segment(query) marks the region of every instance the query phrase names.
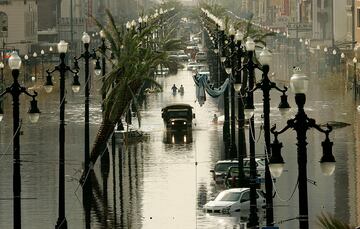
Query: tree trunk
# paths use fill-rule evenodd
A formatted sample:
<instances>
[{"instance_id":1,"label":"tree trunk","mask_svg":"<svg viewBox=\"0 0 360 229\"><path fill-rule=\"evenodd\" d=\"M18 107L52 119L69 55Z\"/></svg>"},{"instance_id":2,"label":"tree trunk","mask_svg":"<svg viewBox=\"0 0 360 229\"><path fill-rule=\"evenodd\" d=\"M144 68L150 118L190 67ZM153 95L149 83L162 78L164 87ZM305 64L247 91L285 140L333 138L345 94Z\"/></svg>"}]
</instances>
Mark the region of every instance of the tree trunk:
<instances>
[{"instance_id":1,"label":"tree trunk","mask_svg":"<svg viewBox=\"0 0 360 229\"><path fill-rule=\"evenodd\" d=\"M116 117L112 121L109 117L104 117L101 124L94 142L90 156L90 163L93 165L88 167L90 170L96 162L99 156L103 154L107 148L107 141L111 136L113 132L117 122L121 121L121 117L124 113L126 108L133 98L131 93L127 90L125 90L118 96L118 100L113 103L112 107L106 109L111 109L115 106L117 107L116 112ZM143 82L141 80L132 81L129 86L133 92L137 92ZM80 182L82 184L84 183L88 173L88 170L84 170L81 177Z\"/></svg>"}]
</instances>

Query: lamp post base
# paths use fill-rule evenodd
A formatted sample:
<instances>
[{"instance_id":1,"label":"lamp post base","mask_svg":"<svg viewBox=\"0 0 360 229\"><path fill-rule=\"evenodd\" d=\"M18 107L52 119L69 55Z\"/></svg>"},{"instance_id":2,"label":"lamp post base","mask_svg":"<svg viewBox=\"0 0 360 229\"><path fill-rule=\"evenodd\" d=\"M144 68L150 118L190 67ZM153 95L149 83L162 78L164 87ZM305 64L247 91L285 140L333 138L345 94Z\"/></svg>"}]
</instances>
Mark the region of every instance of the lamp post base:
<instances>
[{"instance_id":1,"label":"lamp post base","mask_svg":"<svg viewBox=\"0 0 360 229\"><path fill-rule=\"evenodd\" d=\"M55 226L55 229L65 229L69 228L67 226L67 221L65 217L62 219L58 218L57 222Z\"/></svg>"}]
</instances>

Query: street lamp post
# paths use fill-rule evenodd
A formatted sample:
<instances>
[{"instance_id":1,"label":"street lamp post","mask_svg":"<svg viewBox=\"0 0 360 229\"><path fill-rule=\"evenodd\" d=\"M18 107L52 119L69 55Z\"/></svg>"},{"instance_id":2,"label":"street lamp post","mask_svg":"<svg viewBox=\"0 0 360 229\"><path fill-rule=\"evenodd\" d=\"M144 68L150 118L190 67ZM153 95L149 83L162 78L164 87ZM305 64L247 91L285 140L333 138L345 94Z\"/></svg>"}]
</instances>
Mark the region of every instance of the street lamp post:
<instances>
[{"instance_id":1,"label":"street lamp post","mask_svg":"<svg viewBox=\"0 0 360 229\"><path fill-rule=\"evenodd\" d=\"M1 79L1 84L3 85L1 85L3 88L4 80L4 74L3 76L4 72L3 71L5 66L3 62L0 62L0 69L1 77L0 75Z\"/></svg>"},{"instance_id":2,"label":"street lamp post","mask_svg":"<svg viewBox=\"0 0 360 229\"><path fill-rule=\"evenodd\" d=\"M27 80L27 68L28 60L29 58L27 54L25 54L24 57L24 82L28 81Z\"/></svg>"},{"instance_id":3,"label":"street lamp post","mask_svg":"<svg viewBox=\"0 0 360 229\"><path fill-rule=\"evenodd\" d=\"M40 54L41 52L41 59L42 71L41 76L42 74L42 79L44 79L44 60L43 60L45 52L43 51L45 50L41 50Z\"/></svg>"},{"instance_id":4,"label":"street lamp post","mask_svg":"<svg viewBox=\"0 0 360 229\"><path fill-rule=\"evenodd\" d=\"M96 59L96 55L95 51L92 53L89 52L90 36L85 32L84 31L82 38L82 43L83 41L85 51L78 58L74 57L75 63L75 68L77 72L79 70L78 63L77 61L82 58L83 60L84 58L85 66L85 133L84 160L85 171L89 171L90 156L90 152L89 133L89 106L90 88L90 84L88 84L92 81L90 80L89 67L90 59Z\"/></svg>"},{"instance_id":5,"label":"street lamp post","mask_svg":"<svg viewBox=\"0 0 360 229\"><path fill-rule=\"evenodd\" d=\"M262 72L262 79L256 86L252 91L254 92L258 89L262 90L263 94L263 112L264 128L265 151L265 155L269 158L271 154L270 147L270 92L273 88L282 93L281 101L278 107L283 115L290 107L287 101L287 96L284 94L287 90L286 86L283 90L277 87L275 83L270 81L268 75L270 68L269 68L272 58L272 56L268 49L265 47L259 56L259 60L262 66L254 66ZM265 160L265 179L266 201L266 226L274 226L273 203L273 187L272 180L269 168L269 164L268 160Z\"/></svg>"},{"instance_id":6,"label":"street lamp post","mask_svg":"<svg viewBox=\"0 0 360 229\"><path fill-rule=\"evenodd\" d=\"M237 62L236 63L235 77L234 88L238 95L238 114L237 118L238 124L238 148L237 152L238 162L238 168L239 172L238 185L239 187L243 187L244 182L243 160L246 149L245 138L244 127L245 121L244 123L245 116L244 118L244 113L243 96L246 88L242 88L242 84L244 81L241 74L242 62L241 58L245 55L244 51L241 44L244 37L243 33L238 29L235 35L235 40L237 48L236 55Z\"/></svg>"},{"instance_id":7,"label":"street lamp post","mask_svg":"<svg viewBox=\"0 0 360 229\"><path fill-rule=\"evenodd\" d=\"M230 150L229 145L230 147L230 128L229 101L229 91L228 86L224 92L224 115L223 134L223 138L225 153L225 158L229 160L229 154ZM226 49L225 44L225 40L224 27L223 22L220 22L219 29L220 30L219 35L219 40L218 45L219 43L219 49L221 65L223 65L223 68L220 67L220 80L222 84L225 79L225 75L224 72L226 57L226 52L225 54Z\"/></svg>"},{"instance_id":8,"label":"street lamp post","mask_svg":"<svg viewBox=\"0 0 360 229\"><path fill-rule=\"evenodd\" d=\"M357 93L357 59L355 56L352 61L353 61L353 65L354 65L353 69L354 73L353 80L353 85L354 95L356 99Z\"/></svg>"},{"instance_id":9,"label":"street lamp post","mask_svg":"<svg viewBox=\"0 0 360 229\"><path fill-rule=\"evenodd\" d=\"M35 52L33 53L34 63L34 76L32 77L32 81L34 81L34 83L37 79L37 62L36 64L37 53Z\"/></svg>"},{"instance_id":10,"label":"street lamp post","mask_svg":"<svg viewBox=\"0 0 360 229\"><path fill-rule=\"evenodd\" d=\"M308 117L304 110L304 106L306 99L305 93L306 93L308 85L308 77L299 73L294 73L290 80L290 85L295 94L295 99L298 109L298 111L294 118L287 121L287 125L280 131L275 131L276 126L270 129L274 136L274 141L271 145L272 150L272 154L269 165L271 173L274 177L279 177L283 171L284 163L281 153L282 144L278 140L278 135L284 133L286 130L291 129L295 130L297 135L298 182L299 202L299 228L304 229L309 229L308 214L307 172L306 163L307 165L307 147L306 134L309 129L313 128L325 134L326 138L322 143L323 151L323 155L320 161L321 165L321 169L324 175L331 175L335 169L335 160L332 151L332 147L333 143L329 141L329 134L332 130L331 126L328 125L326 129L322 129L319 125L317 125L315 120Z\"/></svg>"},{"instance_id":11,"label":"street lamp post","mask_svg":"<svg viewBox=\"0 0 360 229\"><path fill-rule=\"evenodd\" d=\"M229 85L230 93L230 138L229 153L229 157L232 158L236 158L237 154L236 150L235 137L235 90L233 85L234 83L232 79L234 75L234 69L233 67L235 63L234 64L235 50L235 44L234 40L236 31L233 25L229 25L229 42L228 46L230 51L229 56L226 57L227 61L224 62L225 66L225 70L231 80L230 81L230 87Z\"/></svg>"},{"instance_id":12,"label":"street lamp post","mask_svg":"<svg viewBox=\"0 0 360 229\"><path fill-rule=\"evenodd\" d=\"M49 94L53 88L52 78L51 74L57 70L60 74L60 113L59 136L59 201L58 218L57 222L55 226L56 229L67 229L67 221L65 215L65 102L65 75L67 71L75 74L72 89L74 92L78 92L80 89L80 84L78 80L77 71L73 71L70 67L65 64L65 57L68 50L68 45L69 44L62 40L57 44L58 51L60 55L60 64L56 66L53 70L47 70L46 72L48 73L44 87L45 91Z\"/></svg>"},{"instance_id":13,"label":"street lamp post","mask_svg":"<svg viewBox=\"0 0 360 229\"><path fill-rule=\"evenodd\" d=\"M246 42L246 47L248 58L248 62L244 65L247 69L249 78L248 79L248 89L245 107L244 108L245 118L249 118L249 148L250 154L249 152L250 160L250 211L248 227L255 227L259 225L259 219L257 215L256 188L256 178L257 172L256 172L255 149L255 142L254 113L253 91L254 86L255 74L255 62L254 64L253 59L255 48L255 42L249 37Z\"/></svg>"},{"instance_id":14,"label":"street lamp post","mask_svg":"<svg viewBox=\"0 0 360 229\"><path fill-rule=\"evenodd\" d=\"M9 59L9 66L12 71L13 82L11 86L6 88L5 91L0 94L2 98L5 94L10 93L13 99L13 197L13 211L14 229L21 229L21 186L20 163L20 127L21 129L19 110L19 98L22 93L32 98L31 104L29 111L28 110L30 121L33 123L37 122L39 118L40 112L37 106L37 102L34 98L38 95L34 90L34 95L30 94L25 87L20 86L18 79L19 77L19 70L21 66L21 60L17 53L14 51ZM1 119L2 119L3 113L0 113Z\"/></svg>"},{"instance_id":15,"label":"street lamp post","mask_svg":"<svg viewBox=\"0 0 360 229\"><path fill-rule=\"evenodd\" d=\"M103 84L105 80L106 68L106 52L108 48L107 49L106 42L106 34L104 30L101 30L99 34L100 34L101 42L102 42L100 48L99 46L99 51L100 49L102 55L101 62L101 68L102 82ZM104 92L102 92L102 111L104 111L104 101L106 97L106 93Z\"/></svg>"}]
</instances>

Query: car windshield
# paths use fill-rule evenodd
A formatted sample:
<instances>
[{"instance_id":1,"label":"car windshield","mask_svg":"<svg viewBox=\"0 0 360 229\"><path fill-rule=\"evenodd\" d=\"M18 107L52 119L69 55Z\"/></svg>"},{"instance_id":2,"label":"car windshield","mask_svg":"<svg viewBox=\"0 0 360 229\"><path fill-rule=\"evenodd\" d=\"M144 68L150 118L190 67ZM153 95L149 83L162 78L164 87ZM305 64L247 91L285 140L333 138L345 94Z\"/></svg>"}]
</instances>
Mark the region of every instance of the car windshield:
<instances>
[{"instance_id":1,"label":"car windshield","mask_svg":"<svg viewBox=\"0 0 360 229\"><path fill-rule=\"evenodd\" d=\"M237 164L238 163L230 162L228 163L219 163L216 165L214 170L217 172L226 172L230 166L236 166Z\"/></svg>"},{"instance_id":2,"label":"car windshield","mask_svg":"<svg viewBox=\"0 0 360 229\"><path fill-rule=\"evenodd\" d=\"M215 201L238 201L240 197L241 192L222 192L216 197Z\"/></svg>"},{"instance_id":3,"label":"car windshield","mask_svg":"<svg viewBox=\"0 0 360 229\"><path fill-rule=\"evenodd\" d=\"M168 118L186 117L188 116L188 110L186 109L169 109L167 113Z\"/></svg>"}]
</instances>

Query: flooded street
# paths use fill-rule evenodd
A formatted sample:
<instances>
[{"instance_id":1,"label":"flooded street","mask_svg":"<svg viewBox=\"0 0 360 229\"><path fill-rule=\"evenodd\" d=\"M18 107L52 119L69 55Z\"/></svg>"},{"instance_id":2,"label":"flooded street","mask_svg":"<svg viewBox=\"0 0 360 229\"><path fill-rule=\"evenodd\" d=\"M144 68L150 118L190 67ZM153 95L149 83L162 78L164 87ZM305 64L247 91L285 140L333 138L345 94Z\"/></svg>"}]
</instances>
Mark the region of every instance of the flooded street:
<instances>
[{"instance_id":1,"label":"flooded street","mask_svg":"<svg viewBox=\"0 0 360 229\"><path fill-rule=\"evenodd\" d=\"M81 174L83 155L84 98L83 91L78 95L73 94L68 86L66 110L66 214L69 228L132 228L157 229L232 228L239 223L237 217L206 215L201 207L223 189L213 183L210 171L221 157L222 145L222 125L212 123L213 114L222 115L218 99L208 98L201 108L196 100L194 83L191 71L179 70L178 74L161 77L156 80L163 86L163 92L156 94L149 94L141 105L141 128L148 136L141 142L124 146L117 144L114 152L109 142L109 153L96 163L94 176L92 176L92 199L90 207L83 203L83 191L78 181ZM359 161L358 157L359 115L352 94L337 86L344 82L338 76L319 79L311 78L305 109L309 117L315 118L318 124L333 120L352 124L342 129L335 129L331 135L334 145L333 151L336 159L336 171L330 178L322 175L319 163L322 153L321 142L325 137L312 130L308 131L308 185L310 228L316 228L316 216L323 212L331 213L340 219L353 224L359 224L360 220L359 212L360 204L358 191L360 186L357 181L359 173L355 166ZM41 228L52 228L56 223L58 211L58 90L48 96L42 90L38 104L42 113L38 124L30 124L26 116L28 101L23 97L21 115L23 119L21 141L22 177L22 228L36 229ZM276 194L274 206L275 220L282 228L296 228L298 211L296 138L292 130L278 137L284 145L282 153L286 164L284 174L275 181ZM12 122L11 115L6 115L1 123L0 134L1 143L0 210L0 228L12 228L12 148L11 144ZM192 133L187 135L174 135L166 133L161 115L161 108L170 103L187 103L191 105L196 116ZM91 104L91 143L94 138L101 120L100 100L97 88L93 86ZM259 129L261 125L262 99L260 92L255 94L256 117L256 152L259 157L264 155L262 133ZM279 129L286 125L286 121L277 110L279 95L274 92L271 96L271 124L277 123ZM184 85L185 91L184 95L170 93L173 84ZM289 102L292 107L288 118L293 116L296 112L294 96L290 93ZM5 106L5 114L11 114L11 101L7 98ZM92 211L86 213L84 207ZM132 122L137 127L136 119Z\"/></svg>"}]
</instances>

